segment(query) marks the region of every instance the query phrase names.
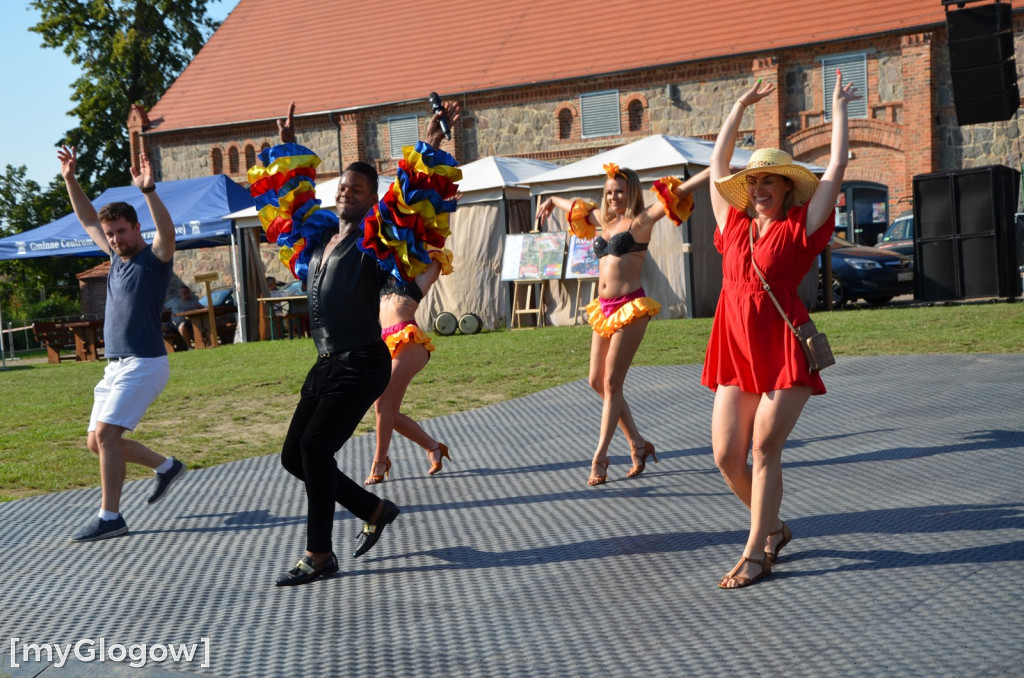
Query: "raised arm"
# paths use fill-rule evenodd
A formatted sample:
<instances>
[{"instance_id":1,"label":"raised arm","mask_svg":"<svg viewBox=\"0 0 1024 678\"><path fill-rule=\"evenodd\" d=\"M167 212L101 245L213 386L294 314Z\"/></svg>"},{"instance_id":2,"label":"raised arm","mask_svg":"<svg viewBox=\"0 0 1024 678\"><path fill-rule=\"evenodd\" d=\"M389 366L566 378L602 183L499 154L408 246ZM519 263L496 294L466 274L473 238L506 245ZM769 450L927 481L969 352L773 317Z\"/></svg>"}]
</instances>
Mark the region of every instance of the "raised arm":
<instances>
[{"instance_id":1,"label":"raised arm","mask_svg":"<svg viewBox=\"0 0 1024 678\"><path fill-rule=\"evenodd\" d=\"M570 211L573 201L571 200L556 196L550 196L540 204L535 217L540 220L545 219L551 215L556 207L567 213Z\"/></svg>"},{"instance_id":2,"label":"raised arm","mask_svg":"<svg viewBox=\"0 0 1024 678\"><path fill-rule=\"evenodd\" d=\"M433 115L428 123L425 141L435 149L440 148L444 135L440 123L441 113L433 113ZM456 101L445 101L443 105L444 111L450 126L454 126L461 116L461 104Z\"/></svg>"},{"instance_id":3,"label":"raised arm","mask_svg":"<svg viewBox=\"0 0 1024 678\"><path fill-rule=\"evenodd\" d=\"M144 196L156 229L152 244L152 250L155 256L162 261L166 262L172 260L176 247L174 225L168 210L156 192L155 182L152 169L148 157L145 153L141 153L139 157L140 170L130 167L134 185L139 188Z\"/></svg>"},{"instance_id":4,"label":"raised arm","mask_svg":"<svg viewBox=\"0 0 1024 678\"><path fill-rule=\"evenodd\" d=\"M110 256L111 250L102 229L95 208L82 189L75 176L77 165L77 156L75 148L62 145L57 154L61 164L61 174L65 181L66 186L73 209L84 230L103 252Z\"/></svg>"},{"instance_id":5,"label":"raised arm","mask_svg":"<svg viewBox=\"0 0 1024 678\"><path fill-rule=\"evenodd\" d=\"M774 83L762 84L759 79L752 87L747 90L737 99L722 125L711 156L710 177L713 182L730 175L730 161L735 149L735 141L744 110L772 93L775 89ZM712 206L719 229L723 229L728 215L729 202L714 188L710 193Z\"/></svg>"},{"instance_id":6,"label":"raised arm","mask_svg":"<svg viewBox=\"0 0 1024 678\"><path fill-rule=\"evenodd\" d=\"M276 120L279 133L280 143L294 143L296 139L293 120L295 109L295 102L291 100L286 117Z\"/></svg>"},{"instance_id":7,"label":"raised arm","mask_svg":"<svg viewBox=\"0 0 1024 678\"><path fill-rule=\"evenodd\" d=\"M670 190L674 195L677 201L683 199L693 193L698 187L707 183L710 176L711 167L708 167L694 175L685 182L676 184L678 179L671 179L674 185ZM668 215L665 204L659 200L650 205L645 212L644 226L653 226L654 223ZM680 216L675 216L672 221L678 221ZM663 183L670 179L661 179ZM683 220L689 216L683 216Z\"/></svg>"},{"instance_id":8,"label":"raised arm","mask_svg":"<svg viewBox=\"0 0 1024 678\"><path fill-rule=\"evenodd\" d=\"M823 225L834 209L848 162L849 148L848 118L847 107L849 101L860 99L853 84L842 86L842 73L837 69L836 83L833 94L831 146L829 163L815 192L808 203L807 230L809 236Z\"/></svg>"}]
</instances>

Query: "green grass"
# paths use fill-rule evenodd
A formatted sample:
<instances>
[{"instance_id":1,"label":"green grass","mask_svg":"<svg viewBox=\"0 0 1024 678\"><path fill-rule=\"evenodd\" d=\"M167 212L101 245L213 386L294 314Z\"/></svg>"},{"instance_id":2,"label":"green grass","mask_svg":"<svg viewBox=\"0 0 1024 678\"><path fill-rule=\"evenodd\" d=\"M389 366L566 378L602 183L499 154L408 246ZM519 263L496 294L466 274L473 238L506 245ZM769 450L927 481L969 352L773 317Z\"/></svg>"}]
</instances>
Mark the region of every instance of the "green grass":
<instances>
[{"instance_id":1,"label":"green grass","mask_svg":"<svg viewBox=\"0 0 1024 678\"><path fill-rule=\"evenodd\" d=\"M304 377L315 356L310 339L232 345L171 355L171 381L132 436L163 454L172 454L197 468L245 458L278 452ZM98 486L97 462L85 447L85 431L91 407L93 386L100 379L105 363L22 364L11 362L0 378L0 501L67 489ZM470 336L433 337L439 351L409 388L402 411L419 420L471 409L517 397L586 377L591 333L586 326L491 332ZM1024 304L999 303L934 307L859 309L813 315L819 329L827 333L836 356L925 353L1014 353L1024 351ZM711 326L711 319L653 321L633 363L639 366L701 363ZM151 471L130 466L129 478L145 477ZM372 416L365 417L358 431L372 431Z\"/></svg>"}]
</instances>

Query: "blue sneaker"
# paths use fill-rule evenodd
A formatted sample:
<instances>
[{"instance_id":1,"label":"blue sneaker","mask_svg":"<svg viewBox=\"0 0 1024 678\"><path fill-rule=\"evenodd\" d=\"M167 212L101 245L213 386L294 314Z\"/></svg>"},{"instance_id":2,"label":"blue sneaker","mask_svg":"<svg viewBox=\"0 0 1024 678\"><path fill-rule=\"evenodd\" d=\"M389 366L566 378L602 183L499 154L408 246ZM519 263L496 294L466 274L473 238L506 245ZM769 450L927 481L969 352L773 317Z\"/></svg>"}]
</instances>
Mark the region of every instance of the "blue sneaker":
<instances>
[{"instance_id":1,"label":"blue sneaker","mask_svg":"<svg viewBox=\"0 0 1024 678\"><path fill-rule=\"evenodd\" d=\"M128 534L129 531L123 516L119 515L116 519L110 520L104 520L98 517L94 518L90 523L71 538L71 542L88 542L106 539Z\"/></svg>"},{"instance_id":2,"label":"blue sneaker","mask_svg":"<svg viewBox=\"0 0 1024 678\"><path fill-rule=\"evenodd\" d=\"M187 469L186 465L174 458L171 469L163 473L157 473L155 480L156 484L152 494L147 501L148 504L154 504L164 497L172 485L183 476Z\"/></svg>"}]
</instances>

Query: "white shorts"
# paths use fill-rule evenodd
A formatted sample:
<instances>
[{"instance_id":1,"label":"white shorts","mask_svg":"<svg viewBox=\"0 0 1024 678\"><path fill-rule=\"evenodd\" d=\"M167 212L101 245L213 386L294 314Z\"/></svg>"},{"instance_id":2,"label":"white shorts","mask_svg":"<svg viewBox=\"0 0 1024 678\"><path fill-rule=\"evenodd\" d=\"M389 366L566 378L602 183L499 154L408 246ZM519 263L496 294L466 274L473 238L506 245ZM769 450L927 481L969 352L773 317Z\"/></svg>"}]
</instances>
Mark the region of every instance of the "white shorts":
<instances>
[{"instance_id":1,"label":"white shorts","mask_svg":"<svg viewBox=\"0 0 1024 678\"><path fill-rule=\"evenodd\" d=\"M110 360L104 370L104 376L94 389L94 403L88 429L89 433L95 431L99 422L134 430L150 405L163 390L169 380L169 361L167 356L149 358L130 357Z\"/></svg>"}]
</instances>

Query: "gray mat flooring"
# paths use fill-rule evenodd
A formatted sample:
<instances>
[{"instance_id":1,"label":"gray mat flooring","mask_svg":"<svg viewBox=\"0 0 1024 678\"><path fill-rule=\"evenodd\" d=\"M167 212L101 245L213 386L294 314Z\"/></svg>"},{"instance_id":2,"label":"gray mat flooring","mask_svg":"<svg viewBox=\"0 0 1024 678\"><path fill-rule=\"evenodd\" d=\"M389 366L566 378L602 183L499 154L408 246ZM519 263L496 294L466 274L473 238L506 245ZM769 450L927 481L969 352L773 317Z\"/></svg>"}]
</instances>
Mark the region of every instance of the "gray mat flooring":
<instances>
[{"instance_id":1,"label":"gray mat flooring","mask_svg":"<svg viewBox=\"0 0 1024 678\"><path fill-rule=\"evenodd\" d=\"M21 676L317 676L895 676L1024 676L1024 354L843 358L823 375L830 394L810 400L784 455L786 490L782 513L796 535L771 578L743 591L720 591L715 584L740 556L748 518L715 469L708 444L712 393L699 385L699 366L633 368L625 391L641 430L658 448L660 462L638 479L625 480L629 448L619 433L613 445L609 484L585 487L601 406L583 380L507 403L427 421L424 427L450 446L454 463L428 479L426 455L400 437L393 446L394 476L376 490L403 508L376 548L358 561L349 556L360 522L339 511L334 540L343 571L332 578L297 588L275 589L273 579L294 564L305 543L303 490L272 455L190 472L163 503L145 506L151 480L128 483L122 505L132 536L94 544L72 545L67 539L98 507L99 489L63 492L0 505L0 672ZM63 668L25 653L27 644L74 644L85 639L107 643L105 662L70 660ZM198 644L193 660L152 662L134 669L110 645ZM337 456L342 469L360 481L368 471L374 440L368 435L351 441Z\"/></svg>"}]
</instances>

